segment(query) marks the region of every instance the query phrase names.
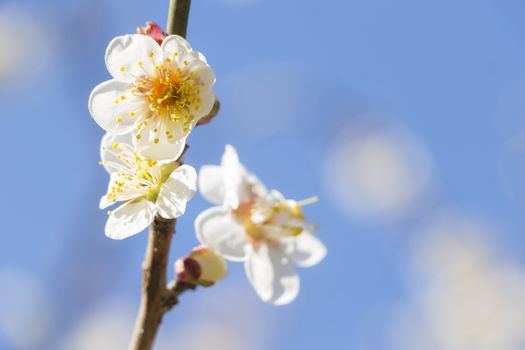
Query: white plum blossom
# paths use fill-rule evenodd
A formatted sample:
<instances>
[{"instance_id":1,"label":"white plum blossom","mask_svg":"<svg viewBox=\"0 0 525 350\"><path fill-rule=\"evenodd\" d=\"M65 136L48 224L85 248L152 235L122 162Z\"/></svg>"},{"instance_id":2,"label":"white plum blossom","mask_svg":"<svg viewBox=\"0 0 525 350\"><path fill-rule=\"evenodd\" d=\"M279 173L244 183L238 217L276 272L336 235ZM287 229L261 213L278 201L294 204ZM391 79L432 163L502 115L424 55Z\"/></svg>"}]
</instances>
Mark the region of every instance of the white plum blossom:
<instances>
[{"instance_id":1,"label":"white plum blossom","mask_svg":"<svg viewBox=\"0 0 525 350\"><path fill-rule=\"evenodd\" d=\"M168 35L160 45L150 36L137 34L115 37L108 45L105 59L107 68L113 79L104 82L95 87L89 98L89 109L93 118L103 129L112 134L119 135L133 133L133 141L140 156L159 161L167 161L176 160L183 151L186 137L199 120L210 112L215 101L215 96L211 88L215 82L215 74L202 54L193 50L185 39L176 35Z\"/></svg>"},{"instance_id":2,"label":"white plum blossom","mask_svg":"<svg viewBox=\"0 0 525 350\"><path fill-rule=\"evenodd\" d=\"M302 206L314 202L316 198L303 201L286 200L278 191L267 191L263 184L241 164L234 148L227 144L220 166L207 165L202 168L199 175L199 188L203 196L211 202L219 205L203 211L196 219L195 226L197 237L202 244L212 249L230 261L244 261L245 271L250 282L263 301L277 305L290 303L299 293L299 280L294 266L309 267L318 263L326 256L326 248L320 240L313 235L314 227L306 219L302 212Z\"/></svg>"},{"instance_id":3,"label":"white plum blossom","mask_svg":"<svg viewBox=\"0 0 525 350\"><path fill-rule=\"evenodd\" d=\"M118 202L123 202L120 206L110 212L105 228L105 234L111 239L123 239L138 233L145 229L154 219L157 214L166 219L172 219L180 216L185 213L186 203L195 195L197 184L197 174L193 167L186 165L181 165L177 162L163 163L139 156L130 144L131 135L114 135L107 133L103 138L101 144L101 163L110 174L110 180L107 192L101 199L99 207L104 209Z\"/></svg>"}]
</instances>

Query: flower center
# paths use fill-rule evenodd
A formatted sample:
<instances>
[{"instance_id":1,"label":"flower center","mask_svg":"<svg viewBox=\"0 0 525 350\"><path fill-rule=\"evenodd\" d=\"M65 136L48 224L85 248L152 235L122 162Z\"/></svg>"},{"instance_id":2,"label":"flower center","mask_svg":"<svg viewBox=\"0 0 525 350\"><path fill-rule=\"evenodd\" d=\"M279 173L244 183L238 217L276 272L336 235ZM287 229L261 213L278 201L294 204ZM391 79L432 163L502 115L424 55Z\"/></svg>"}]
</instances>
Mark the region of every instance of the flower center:
<instances>
[{"instance_id":1,"label":"flower center","mask_svg":"<svg viewBox=\"0 0 525 350\"><path fill-rule=\"evenodd\" d=\"M300 235L304 230L307 224L306 218L302 212L301 206L308 204L312 201L310 200L300 202L290 201L279 201L271 205L254 200L252 201L243 203L236 209L232 212L243 222L247 234L250 240L254 243L265 241L273 243L277 243L280 238L287 237L294 237Z\"/></svg>"},{"instance_id":2,"label":"flower center","mask_svg":"<svg viewBox=\"0 0 525 350\"><path fill-rule=\"evenodd\" d=\"M166 181L169 176L178 166L177 162L166 164L160 164L156 161L142 158L136 154L131 146L123 143L115 143L112 147L112 151L107 150L120 162L112 161L100 162L107 167L115 170L108 192L106 195L108 199L114 202L142 198L146 199L153 202L157 200L162 184Z\"/></svg>"},{"instance_id":3,"label":"flower center","mask_svg":"<svg viewBox=\"0 0 525 350\"><path fill-rule=\"evenodd\" d=\"M194 112L201 108L200 87L204 85L187 67L181 68L176 65L174 61L169 60L162 64L155 66L155 74L152 76L141 76L136 79L133 91L134 95L143 96L149 100L149 108L153 115L164 117L180 124L185 132L189 131L191 124L195 118ZM185 65L189 64L185 61Z\"/></svg>"}]
</instances>

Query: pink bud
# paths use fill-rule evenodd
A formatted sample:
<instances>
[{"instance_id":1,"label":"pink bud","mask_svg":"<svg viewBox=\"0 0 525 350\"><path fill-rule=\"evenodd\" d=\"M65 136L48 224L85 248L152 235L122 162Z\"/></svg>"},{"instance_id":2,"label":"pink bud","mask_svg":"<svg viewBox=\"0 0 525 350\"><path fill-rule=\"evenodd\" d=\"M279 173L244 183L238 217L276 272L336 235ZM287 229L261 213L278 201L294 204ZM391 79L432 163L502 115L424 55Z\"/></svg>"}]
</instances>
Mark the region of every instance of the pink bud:
<instances>
[{"instance_id":1,"label":"pink bud","mask_svg":"<svg viewBox=\"0 0 525 350\"><path fill-rule=\"evenodd\" d=\"M167 34L163 32L162 28L157 24L151 21L147 21L146 26L142 27L137 27L137 33L149 36L155 40L159 45L162 44L163 41L167 35Z\"/></svg>"},{"instance_id":2,"label":"pink bud","mask_svg":"<svg viewBox=\"0 0 525 350\"><path fill-rule=\"evenodd\" d=\"M175 264L175 269L178 280L183 282L201 285L202 286L207 287L212 285L225 277L227 270L226 262L222 257L216 254L211 250L202 246L193 249L192 253L187 257L178 259Z\"/></svg>"}]
</instances>

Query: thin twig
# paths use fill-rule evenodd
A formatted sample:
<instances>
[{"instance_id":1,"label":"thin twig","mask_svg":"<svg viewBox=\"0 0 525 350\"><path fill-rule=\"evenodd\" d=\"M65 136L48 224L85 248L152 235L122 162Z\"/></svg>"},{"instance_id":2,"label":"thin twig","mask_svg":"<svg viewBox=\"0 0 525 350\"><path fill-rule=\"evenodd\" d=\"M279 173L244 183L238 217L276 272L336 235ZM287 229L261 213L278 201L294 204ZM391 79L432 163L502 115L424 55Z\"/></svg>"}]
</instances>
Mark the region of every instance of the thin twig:
<instances>
[{"instance_id":1,"label":"thin twig","mask_svg":"<svg viewBox=\"0 0 525 350\"><path fill-rule=\"evenodd\" d=\"M155 337L161 322L165 310L163 303L166 293L166 282L167 266L171 241L175 228L175 219L165 219L157 215L150 227L150 233L143 268L144 272L143 277L141 302L133 336L129 349L132 350L148 350L152 349Z\"/></svg>"},{"instance_id":2,"label":"thin twig","mask_svg":"<svg viewBox=\"0 0 525 350\"><path fill-rule=\"evenodd\" d=\"M194 284L187 283L179 281L172 281L167 287L167 293L166 293L163 305L166 312L170 310L176 305L177 305L179 301L178 299L181 294L189 290L194 290L197 286Z\"/></svg>"},{"instance_id":3,"label":"thin twig","mask_svg":"<svg viewBox=\"0 0 525 350\"><path fill-rule=\"evenodd\" d=\"M166 30L167 34L176 34L186 38L187 29L191 0L170 0L170 4L168 16L168 20Z\"/></svg>"},{"instance_id":4,"label":"thin twig","mask_svg":"<svg viewBox=\"0 0 525 350\"><path fill-rule=\"evenodd\" d=\"M157 215L151 225L148 244L143 265L143 272L142 291L140 308L131 342L129 348L131 350L151 350L164 313L177 303L179 294L167 289L166 284L167 269L171 240L175 230L176 219L165 219ZM191 0L170 0L167 26L166 30L168 34L176 34L185 37L186 33ZM175 300L171 305L166 304L167 300Z\"/></svg>"}]
</instances>

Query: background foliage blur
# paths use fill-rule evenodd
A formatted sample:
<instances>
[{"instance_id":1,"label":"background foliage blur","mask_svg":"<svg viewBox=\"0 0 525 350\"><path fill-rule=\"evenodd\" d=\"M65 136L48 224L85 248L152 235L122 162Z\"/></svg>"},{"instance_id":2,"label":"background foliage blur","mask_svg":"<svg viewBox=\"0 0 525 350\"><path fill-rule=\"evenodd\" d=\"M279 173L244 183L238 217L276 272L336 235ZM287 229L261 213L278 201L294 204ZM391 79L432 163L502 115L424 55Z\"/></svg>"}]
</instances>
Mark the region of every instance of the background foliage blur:
<instances>
[{"instance_id":1,"label":"background foliage blur","mask_svg":"<svg viewBox=\"0 0 525 350\"><path fill-rule=\"evenodd\" d=\"M237 147L242 161L268 185L297 200L318 194L322 201L306 208L306 214L321 227L318 234L330 250L325 262L301 274L302 292L293 304L279 308L263 305L246 281L241 266L231 264L228 278L214 287L184 296L181 304L165 318L157 346L159 350L225 349L506 350L525 349L525 52L525 3L518 0L477 0L426 2L415 0L284 1L272 0L193 0L188 38L194 47L205 54L219 78L215 89L223 105L216 121L191 133L186 161L196 167L219 162L225 142ZM120 242L108 240L102 232L107 215L96 206L106 187L107 176L98 163L98 144L102 133L87 112L87 98L93 86L108 78L103 59L107 43L114 36L132 32L149 19L164 25L168 1L78 0L0 0L0 101L2 168L0 180L2 184L0 256L0 349L116 350L126 348L139 300L140 269L147 238L145 233ZM193 218L210 205L197 195L177 225L171 261L194 247Z\"/></svg>"}]
</instances>

